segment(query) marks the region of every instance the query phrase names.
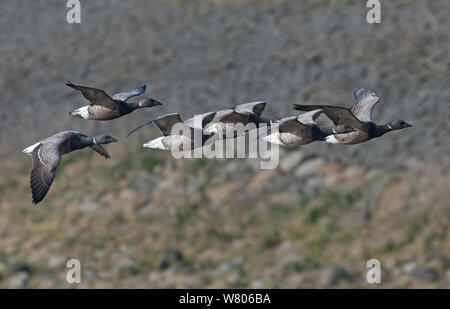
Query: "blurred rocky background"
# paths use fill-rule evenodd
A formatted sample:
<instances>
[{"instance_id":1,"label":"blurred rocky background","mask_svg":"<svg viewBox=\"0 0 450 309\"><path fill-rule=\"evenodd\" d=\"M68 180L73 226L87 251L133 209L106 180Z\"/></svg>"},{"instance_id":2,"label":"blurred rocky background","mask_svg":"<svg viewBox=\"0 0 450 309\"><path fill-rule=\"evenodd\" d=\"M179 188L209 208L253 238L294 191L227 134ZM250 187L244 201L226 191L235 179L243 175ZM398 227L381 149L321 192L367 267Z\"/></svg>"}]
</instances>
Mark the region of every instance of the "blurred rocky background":
<instances>
[{"instance_id":1,"label":"blurred rocky background","mask_svg":"<svg viewBox=\"0 0 450 309\"><path fill-rule=\"evenodd\" d=\"M0 288L88 287L145 288L164 287L232 287L255 288L354 287L367 288L450 287L450 181L449 168L450 64L449 1L382 1L382 24L372 26L366 22L366 1L173 0L169 1L82 1L81 25L66 23L66 1L7 1L0 6L0 89L2 94L0 120ZM254 100L268 100L266 115L282 117L297 113L291 110L292 103L351 105L353 88L360 86L374 90L381 99L374 113L374 121L381 123L401 118L415 127L392 133L360 145L344 146L318 143L282 150L278 169L261 170L256 159L173 159L169 153L144 149L139 145L158 134L151 126L127 140L125 134L139 124L163 113L180 112L185 117ZM32 205L29 184L30 159L19 151L44 137L69 128L89 134L110 133L121 142L107 147L113 159L107 161L87 149L64 157L49 195L39 206ZM83 97L63 84L68 79L76 83L100 87L112 93L147 84L147 95L163 102L164 106L140 111L111 122L86 121L68 116L68 111L86 104ZM74 286L66 283L66 260L77 257L82 263L82 284ZM381 261L383 284L371 285L366 282L366 262L373 257Z\"/></svg>"}]
</instances>

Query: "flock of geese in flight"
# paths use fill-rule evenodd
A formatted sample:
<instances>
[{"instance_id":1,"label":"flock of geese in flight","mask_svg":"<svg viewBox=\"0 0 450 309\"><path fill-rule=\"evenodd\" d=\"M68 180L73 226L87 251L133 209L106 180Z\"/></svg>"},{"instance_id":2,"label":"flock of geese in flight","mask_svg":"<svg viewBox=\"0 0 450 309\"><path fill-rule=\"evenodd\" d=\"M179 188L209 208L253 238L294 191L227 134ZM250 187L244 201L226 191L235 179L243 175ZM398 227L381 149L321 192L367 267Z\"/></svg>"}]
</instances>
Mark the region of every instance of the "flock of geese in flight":
<instances>
[{"instance_id":1,"label":"flock of geese in flight","mask_svg":"<svg viewBox=\"0 0 450 309\"><path fill-rule=\"evenodd\" d=\"M212 137L229 138L238 137L236 133L228 137L228 129L236 124L252 124L258 129L263 123L273 130L261 139L268 142L286 146L303 145L316 141L323 141L336 144L358 144L392 131L412 126L402 120L395 121L380 125L375 124L372 120L372 109L380 101L374 92L361 88L354 90L354 104L351 108L337 106L321 105L302 105L294 104L292 109L306 112L297 116L278 119L264 118L262 114L266 105L264 101L241 104L228 109L198 115L183 121L178 113L164 115L143 124L132 131L128 135L151 123L155 125L161 132L163 136L145 143L142 147L171 150L186 144L195 147L193 137L196 133L200 133L202 146ZM111 157L102 145L118 141L109 135L88 136L76 131L63 131L39 141L22 151L32 157L32 169L30 179L33 203L37 204L43 200L49 190L54 179L56 170L60 162L62 155L88 147L107 159ZM72 84L69 80L66 85L80 92L85 99L89 101L89 105L73 110L69 114L83 119L104 121L118 118L130 113L137 109L163 105L155 99L145 98L137 102L127 102L130 98L144 94L146 90L146 85L109 96L104 90ZM315 121L318 116L323 113L335 124L329 128L319 126ZM188 136L176 134L171 130L176 124L186 128L192 134Z\"/></svg>"}]
</instances>

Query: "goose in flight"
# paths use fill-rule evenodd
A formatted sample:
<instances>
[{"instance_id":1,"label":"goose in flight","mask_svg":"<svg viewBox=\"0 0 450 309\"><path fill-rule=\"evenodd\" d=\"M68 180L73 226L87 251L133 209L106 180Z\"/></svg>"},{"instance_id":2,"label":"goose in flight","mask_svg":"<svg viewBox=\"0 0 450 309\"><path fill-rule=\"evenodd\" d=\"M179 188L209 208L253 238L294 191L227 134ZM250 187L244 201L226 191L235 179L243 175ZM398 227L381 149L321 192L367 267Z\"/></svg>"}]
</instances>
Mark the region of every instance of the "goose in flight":
<instances>
[{"instance_id":1,"label":"goose in flight","mask_svg":"<svg viewBox=\"0 0 450 309\"><path fill-rule=\"evenodd\" d=\"M143 124L131 131L127 136L128 136L145 126L152 123L160 130L163 136L152 140L144 144L143 147L150 148L168 150L174 150L183 151L190 150L204 146L206 142L213 141L212 137L217 137L216 135L204 131L200 128L195 128L187 124L183 121L178 113L174 113L170 114L164 115Z\"/></svg>"},{"instance_id":2,"label":"goose in flight","mask_svg":"<svg viewBox=\"0 0 450 309\"><path fill-rule=\"evenodd\" d=\"M77 116L84 119L93 120L108 120L115 119L128 114L139 108L151 107L161 105L161 103L153 99L147 98L143 99L138 102L127 102L130 98L144 94L146 90L146 85L123 92L115 94L111 97L103 90L90 87L76 85L69 81L65 84L75 90L79 90L82 94L90 103L89 105L73 110L69 114L73 116Z\"/></svg>"},{"instance_id":3,"label":"goose in flight","mask_svg":"<svg viewBox=\"0 0 450 309\"><path fill-rule=\"evenodd\" d=\"M335 125L347 125L357 130L356 131L344 134L330 135L325 138L326 142L338 144L358 144L374 138L379 137L390 131L412 127L411 125L402 120L393 121L386 124L378 125L372 121L372 111L374 107L379 101L379 99L374 92L361 88L357 88L354 93L355 104L350 108L336 106L322 105L302 105L294 104L293 107L295 110L308 111L320 109L333 121Z\"/></svg>"},{"instance_id":4,"label":"goose in flight","mask_svg":"<svg viewBox=\"0 0 450 309\"><path fill-rule=\"evenodd\" d=\"M118 141L109 135L100 135L92 137L88 136L76 131L63 131L40 141L24 149L23 153L30 155L32 158L32 169L30 179L33 203L36 204L43 200L50 188L54 179L56 170L63 155L82 148L89 147L107 159L111 158L105 149L101 145Z\"/></svg>"},{"instance_id":5,"label":"goose in flight","mask_svg":"<svg viewBox=\"0 0 450 309\"><path fill-rule=\"evenodd\" d=\"M226 132L231 132L239 129L238 124L245 126L249 124L254 124L257 128L262 123L267 123L270 121L261 117L261 115L266 105L265 101L260 101L258 102L253 102L241 104L229 109L221 110L216 112L212 112L194 116L186 120L185 123L193 127L201 129L209 133L217 133L223 137L227 137ZM243 132L235 132L232 134L228 134L232 137L235 137L243 133L245 128L242 126Z\"/></svg>"},{"instance_id":6,"label":"goose in flight","mask_svg":"<svg viewBox=\"0 0 450 309\"><path fill-rule=\"evenodd\" d=\"M316 141L323 141L330 135L352 132L356 130L347 125L338 125L332 128L320 128L315 121L318 116L324 111L319 109L296 116L283 118L276 121L271 125L275 128L275 133L272 128L270 135L263 137L263 140L271 143L288 146L297 145L304 145Z\"/></svg>"}]
</instances>

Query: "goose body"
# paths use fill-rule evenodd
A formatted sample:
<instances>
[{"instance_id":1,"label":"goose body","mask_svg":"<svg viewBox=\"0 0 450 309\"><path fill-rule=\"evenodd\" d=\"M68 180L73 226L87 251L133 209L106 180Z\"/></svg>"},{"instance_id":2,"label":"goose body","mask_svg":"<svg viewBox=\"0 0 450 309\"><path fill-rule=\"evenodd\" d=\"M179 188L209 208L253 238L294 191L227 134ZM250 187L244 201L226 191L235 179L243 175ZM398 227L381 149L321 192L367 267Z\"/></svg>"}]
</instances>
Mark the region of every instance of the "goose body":
<instances>
[{"instance_id":1,"label":"goose body","mask_svg":"<svg viewBox=\"0 0 450 309\"><path fill-rule=\"evenodd\" d=\"M69 80L66 85L81 92L84 97L90 102L90 104L74 110L69 113L71 115L90 120L110 120L118 118L128 114L139 108L150 107L161 105L161 103L153 99L146 98L138 102L127 102L130 98L144 94L146 90L146 85L139 87L110 96L103 90L95 88L72 84Z\"/></svg>"},{"instance_id":2,"label":"goose body","mask_svg":"<svg viewBox=\"0 0 450 309\"><path fill-rule=\"evenodd\" d=\"M49 190L54 178L56 170L59 165L62 155L69 153L76 150L88 147L108 159L109 155L101 145L117 141L113 138L106 135L102 135L91 137L76 131L63 131L42 140L24 149L23 152L32 157L32 169L30 179L33 201L36 204L43 200Z\"/></svg>"},{"instance_id":3,"label":"goose body","mask_svg":"<svg viewBox=\"0 0 450 309\"><path fill-rule=\"evenodd\" d=\"M206 132L200 128L190 126L183 121L178 113L174 113L161 116L153 120L149 121L138 127L129 133L128 136L145 126L151 123L155 124L156 126L161 132L163 136L152 140L144 144L143 147L150 148L168 150L175 150L184 151L193 149L204 146L206 142L212 141L212 137L218 137L214 134ZM190 120L189 123L193 124Z\"/></svg>"},{"instance_id":4,"label":"goose body","mask_svg":"<svg viewBox=\"0 0 450 309\"><path fill-rule=\"evenodd\" d=\"M205 132L213 134L218 134L222 137L235 137L245 132L244 127L249 124L253 124L257 128L262 123L266 123L269 121L261 117L261 115L267 103L263 101L259 101L257 102L251 102L238 105L232 108L194 116L186 120L185 123L193 127L204 130ZM232 134L228 133L225 132L232 132ZM237 130L236 133L232 131Z\"/></svg>"},{"instance_id":5,"label":"goose body","mask_svg":"<svg viewBox=\"0 0 450 309\"><path fill-rule=\"evenodd\" d=\"M335 125L348 125L356 130L345 134L340 134L330 135L325 138L325 142L339 144L356 144L364 142L371 139L379 137L390 131L411 127L411 125L402 120L395 121L382 125L378 125L372 121L372 110L379 101L379 99L374 92L363 88L359 88L354 91L355 104L350 108L336 106L322 105L302 105L294 104L294 110L308 111L320 109L333 121Z\"/></svg>"},{"instance_id":6,"label":"goose body","mask_svg":"<svg viewBox=\"0 0 450 309\"><path fill-rule=\"evenodd\" d=\"M320 128L314 120L324 111L318 109L296 116L279 119L273 125L274 129L272 133L264 137L263 140L271 143L288 146L303 145L316 141L324 141L329 136L333 136L333 134L342 133L346 133L354 131L354 129L348 126L337 126L332 130L330 129Z\"/></svg>"}]
</instances>

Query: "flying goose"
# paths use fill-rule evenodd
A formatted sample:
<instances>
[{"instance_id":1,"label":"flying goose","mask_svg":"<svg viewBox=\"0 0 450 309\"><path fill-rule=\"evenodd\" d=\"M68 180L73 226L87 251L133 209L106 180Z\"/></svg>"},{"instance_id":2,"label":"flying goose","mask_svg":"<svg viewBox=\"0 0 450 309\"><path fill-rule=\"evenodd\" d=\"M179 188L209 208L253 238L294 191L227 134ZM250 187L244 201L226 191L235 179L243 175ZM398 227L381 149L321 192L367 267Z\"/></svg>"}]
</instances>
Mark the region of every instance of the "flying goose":
<instances>
[{"instance_id":1,"label":"flying goose","mask_svg":"<svg viewBox=\"0 0 450 309\"><path fill-rule=\"evenodd\" d=\"M355 144L364 142L373 138L379 137L390 131L411 127L411 125L402 120L393 121L386 124L380 125L375 124L372 120L372 111L374 107L379 101L379 99L374 92L361 88L357 88L354 92L355 104L350 108L336 106L320 105L302 105L294 104L293 108L296 110L307 111L322 109L327 116L333 121L335 125L348 125L357 130L356 131L344 134L334 135L327 136L325 140L329 143L342 144Z\"/></svg>"},{"instance_id":2,"label":"flying goose","mask_svg":"<svg viewBox=\"0 0 450 309\"><path fill-rule=\"evenodd\" d=\"M161 105L161 103L153 99L147 98L143 99L138 102L128 102L126 101L132 97L144 94L146 90L146 85L139 87L124 92L118 93L110 97L104 90L83 86L76 85L69 81L65 84L75 90L79 90L82 94L91 104L74 110L69 113L71 115L90 120L108 120L115 119L130 113L136 109Z\"/></svg>"},{"instance_id":3,"label":"flying goose","mask_svg":"<svg viewBox=\"0 0 450 309\"><path fill-rule=\"evenodd\" d=\"M221 137L226 137L226 132L235 129L237 129L236 124L241 124L244 126L251 123L258 127L262 123L270 122L267 119L260 117L266 105L265 101L260 101L258 102L253 102L241 104L229 109L221 110L214 112L194 116L186 120L185 123L194 127L203 129L205 132L212 133L218 133ZM244 132L234 132L231 137L235 137Z\"/></svg>"},{"instance_id":4,"label":"flying goose","mask_svg":"<svg viewBox=\"0 0 450 309\"><path fill-rule=\"evenodd\" d=\"M143 124L131 131L127 136L128 136L145 126L152 123L162 132L163 136L152 140L144 144L143 147L150 148L168 150L175 150L184 151L204 146L206 142L216 135L204 131L200 128L195 128L187 124L183 121L178 113L173 113L158 117Z\"/></svg>"},{"instance_id":5,"label":"flying goose","mask_svg":"<svg viewBox=\"0 0 450 309\"><path fill-rule=\"evenodd\" d=\"M320 128L315 121L318 116L324 111L319 109L296 116L283 118L278 120L273 123L274 127L278 127L278 130L276 130L269 135L263 137L263 140L271 143L288 146L295 145L303 145L308 144L314 141L324 141L328 135L347 133L355 131L353 128L347 125L338 125L333 128Z\"/></svg>"},{"instance_id":6,"label":"flying goose","mask_svg":"<svg viewBox=\"0 0 450 309\"><path fill-rule=\"evenodd\" d=\"M107 159L111 158L105 149L101 145L118 141L112 137L107 135L101 135L90 137L79 132L75 131L63 131L42 140L24 149L22 153L32 156L32 169L30 178L30 182L32 193L33 203L36 204L43 200L49 190L55 176L56 170L63 155L82 148L89 147Z\"/></svg>"}]
</instances>

